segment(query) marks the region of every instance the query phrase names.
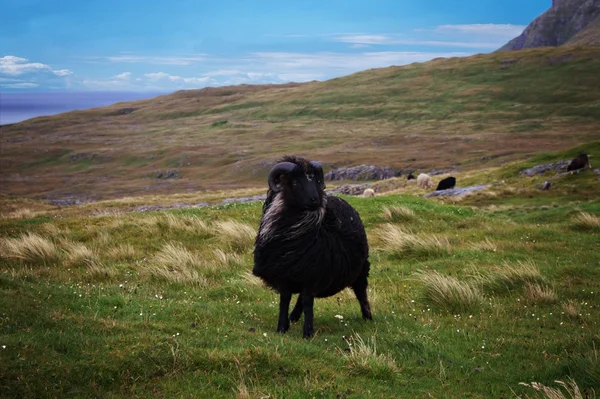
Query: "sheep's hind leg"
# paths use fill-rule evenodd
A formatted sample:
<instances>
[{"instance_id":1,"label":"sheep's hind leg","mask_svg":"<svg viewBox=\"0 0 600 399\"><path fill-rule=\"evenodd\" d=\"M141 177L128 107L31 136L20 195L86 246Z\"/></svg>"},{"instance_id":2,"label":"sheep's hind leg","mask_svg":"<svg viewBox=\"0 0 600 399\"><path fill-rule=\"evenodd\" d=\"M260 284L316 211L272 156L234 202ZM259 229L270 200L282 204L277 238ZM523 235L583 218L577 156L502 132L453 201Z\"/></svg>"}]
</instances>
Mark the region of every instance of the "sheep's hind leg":
<instances>
[{"instance_id":1,"label":"sheep's hind leg","mask_svg":"<svg viewBox=\"0 0 600 399\"><path fill-rule=\"evenodd\" d=\"M314 295L311 293L305 292L301 294L302 302L302 306L304 315L304 319L303 338L310 338L314 335L313 318Z\"/></svg>"},{"instance_id":2,"label":"sheep's hind leg","mask_svg":"<svg viewBox=\"0 0 600 399\"><path fill-rule=\"evenodd\" d=\"M290 321L288 317L289 306L291 299L292 295L289 291L280 293L279 316L278 324L277 328L277 332L284 333L289 329L290 325Z\"/></svg>"},{"instance_id":3,"label":"sheep's hind leg","mask_svg":"<svg viewBox=\"0 0 600 399\"><path fill-rule=\"evenodd\" d=\"M352 288L359 302L363 318L367 320L372 320L372 316L370 304L368 300L367 293L367 286L368 284L366 275L362 275L354 284Z\"/></svg>"},{"instance_id":4,"label":"sheep's hind leg","mask_svg":"<svg viewBox=\"0 0 600 399\"><path fill-rule=\"evenodd\" d=\"M290 315L290 321L293 322L297 322L300 318L302 314L303 309L302 308L302 294L300 294L297 299L296 303Z\"/></svg>"}]
</instances>

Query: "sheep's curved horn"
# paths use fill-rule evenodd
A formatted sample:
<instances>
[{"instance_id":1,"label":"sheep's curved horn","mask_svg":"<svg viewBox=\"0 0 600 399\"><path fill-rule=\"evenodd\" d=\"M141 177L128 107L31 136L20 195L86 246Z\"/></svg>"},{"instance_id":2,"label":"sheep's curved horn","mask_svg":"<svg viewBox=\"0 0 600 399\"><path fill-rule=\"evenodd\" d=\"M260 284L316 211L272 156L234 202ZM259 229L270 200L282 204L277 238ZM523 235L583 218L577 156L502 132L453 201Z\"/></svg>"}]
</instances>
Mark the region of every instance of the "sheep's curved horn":
<instances>
[{"instance_id":1,"label":"sheep's curved horn","mask_svg":"<svg viewBox=\"0 0 600 399\"><path fill-rule=\"evenodd\" d=\"M321 163L320 163L316 161L311 161L310 164L317 172L318 174L318 178L320 179L321 183L321 188L324 189L326 188L324 181L324 174Z\"/></svg>"},{"instance_id":2,"label":"sheep's curved horn","mask_svg":"<svg viewBox=\"0 0 600 399\"><path fill-rule=\"evenodd\" d=\"M282 162L275 165L271 170L268 177L268 182L269 186L272 191L277 192L281 190L281 186L278 179L281 174L285 174L290 173L293 169L297 167L297 165L293 163L289 162Z\"/></svg>"}]
</instances>

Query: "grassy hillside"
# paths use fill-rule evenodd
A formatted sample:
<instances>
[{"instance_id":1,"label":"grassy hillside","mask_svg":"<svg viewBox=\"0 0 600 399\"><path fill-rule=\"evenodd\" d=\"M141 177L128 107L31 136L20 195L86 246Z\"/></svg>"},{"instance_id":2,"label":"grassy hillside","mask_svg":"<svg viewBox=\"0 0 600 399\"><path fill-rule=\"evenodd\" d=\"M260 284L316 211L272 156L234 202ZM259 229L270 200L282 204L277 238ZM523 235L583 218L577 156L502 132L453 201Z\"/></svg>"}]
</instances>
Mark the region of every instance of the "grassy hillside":
<instances>
[{"instance_id":1,"label":"grassy hillside","mask_svg":"<svg viewBox=\"0 0 600 399\"><path fill-rule=\"evenodd\" d=\"M294 324L286 335L276 334L277 296L251 276L253 240L261 211L261 202L161 212L128 212L136 199L119 199L66 208L50 207L46 201L0 197L0 333L0 397L104 397L322 398L447 397L537 397L536 391L519 383L533 381L556 387L555 380L572 378L587 397L600 386L600 212L598 175L589 170L556 178L550 191L536 190L533 184L556 176L552 173L529 179L517 172L535 164L561 160L579 149L562 152L541 154L529 161L457 175L461 184L506 180L503 184L463 199L427 200L420 197L425 192L403 180L397 182L396 193L374 198L347 197L365 222L371 248L370 290L374 322L362 321L357 302L349 291L315 303L315 338L303 341L300 325ZM243 192L196 193L195 201L209 201ZM164 204L189 199L188 194L152 198ZM587 144L593 154L600 154L600 142Z\"/></svg>"},{"instance_id":2,"label":"grassy hillside","mask_svg":"<svg viewBox=\"0 0 600 399\"><path fill-rule=\"evenodd\" d=\"M182 92L147 100L41 118L2 127L0 178L3 193L42 198L106 199L115 197L197 192L261 186L271 163L283 153L294 153L321 160L327 168L365 163L398 168L414 167L419 171L454 168L464 171L497 166L541 152L567 148L597 139L600 128L600 90L600 47L548 48L473 56L468 58L439 59L430 62L371 70L324 82L283 85L224 87Z\"/></svg>"}]
</instances>

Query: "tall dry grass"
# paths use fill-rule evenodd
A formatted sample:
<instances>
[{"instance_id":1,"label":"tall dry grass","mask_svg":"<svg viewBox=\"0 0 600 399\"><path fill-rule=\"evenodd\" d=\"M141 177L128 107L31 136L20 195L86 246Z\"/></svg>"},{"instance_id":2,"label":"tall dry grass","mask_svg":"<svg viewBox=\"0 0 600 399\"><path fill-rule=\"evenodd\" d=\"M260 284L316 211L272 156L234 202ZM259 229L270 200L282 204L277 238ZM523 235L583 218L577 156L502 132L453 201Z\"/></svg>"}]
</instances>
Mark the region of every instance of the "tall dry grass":
<instances>
[{"instance_id":1,"label":"tall dry grass","mask_svg":"<svg viewBox=\"0 0 600 399\"><path fill-rule=\"evenodd\" d=\"M54 242L39 235L34 233L26 233L17 238L3 238L0 242L0 249L4 257L18 259L31 264L42 264L46 265L58 261L61 255L60 251Z\"/></svg>"},{"instance_id":2,"label":"tall dry grass","mask_svg":"<svg viewBox=\"0 0 600 399\"><path fill-rule=\"evenodd\" d=\"M587 230L600 230L600 217L596 216L590 214L585 212L581 212L574 218L573 223L575 227L580 229Z\"/></svg>"},{"instance_id":3,"label":"tall dry grass","mask_svg":"<svg viewBox=\"0 0 600 399\"><path fill-rule=\"evenodd\" d=\"M518 385L529 387L540 393L542 398L555 399L595 399L595 393L593 390L584 397L581 392L576 382L570 377L568 377L566 382L558 380L554 381L560 386L555 388L547 386L541 383L537 382L526 383L522 382ZM525 398L530 398L527 394Z\"/></svg>"},{"instance_id":4,"label":"tall dry grass","mask_svg":"<svg viewBox=\"0 0 600 399\"><path fill-rule=\"evenodd\" d=\"M416 219L416 215L414 211L408 207L402 206L387 206L382 208L382 214L383 218L387 220L392 222L401 221L410 221Z\"/></svg>"},{"instance_id":5,"label":"tall dry grass","mask_svg":"<svg viewBox=\"0 0 600 399\"><path fill-rule=\"evenodd\" d=\"M376 342L375 336L372 336L370 340L365 341L359 334L356 333L346 339L348 346L346 350L339 350L348 363L349 369L357 374L385 371L393 373L398 372L398 367L393 357L388 354L378 352Z\"/></svg>"},{"instance_id":6,"label":"tall dry grass","mask_svg":"<svg viewBox=\"0 0 600 399\"><path fill-rule=\"evenodd\" d=\"M434 235L419 236L406 231L393 224L387 223L375 230L375 235L383 244L383 248L399 254L410 253L425 255L436 255L449 253L452 249L448 238Z\"/></svg>"},{"instance_id":7,"label":"tall dry grass","mask_svg":"<svg viewBox=\"0 0 600 399\"><path fill-rule=\"evenodd\" d=\"M538 267L532 260L526 262L521 261L513 265L505 263L503 267L499 268L493 272L481 273L476 272L475 279L484 290L497 293L507 292L522 288L527 284L536 284L543 283L544 279Z\"/></svg>"},{"instance_id":8,"label":"tall dry grass","mask_svg":"<svg viewBox=\"0 0 600 399\"><path fill-rule=\"evenodd\" d=\"M485 298L479 288L465 281L461 281L451 276L445 276L436 271L419 271L413 276L424 285L426 299L440 308L456 313L460 313L464 311L473 311L480 307L483 303Z\"/></svg>"},{"instance_id":9,"label":"tall dry grass","mask_svg":"<svg viewBox=\"0 0 600 399\"><path fill-rule=\"evenodd\" d=\"M208 280L204 274L215 270L217 264L204 262L198 254L190 251L179 243L167 243L163 247L153 258L148 266L144 269L144 273L155 278L172 282L183 283L203 286L208 285Z\"/></svg>"},{"instance_id":10,"label":"tall dry grass","mask_svg":"<svg viewBox=\"0 0 600 399\"><path fill-rule=\"evenodd\" d=\"M253 227L247 224L233 220L228 220L224 221L218 221L212 224L212 231L223 240L228 245L234 250L239 251L244 251L250 248L254 243L257 232Z\"/></svg>"},{"instance_id":11,"label":"tall dry grass","mask_svg":"<svg viewBox=\"0 0 600 399\"><path fill-rule=\"evenodd\" d=\"M84 244L83 243L64 240L62 244L63 250L65 255L64 257L66 266L81 266L86 265L90 262L94 262L98 261L98 255Z\"/></svg>"},{"instance_id":12,"label":"tall dry grass","mask_svg":"<svg viewBox=\"0 0 600 399\"><path fill-rule=\"evenodd\" d=\"M538 304L549 304L557 302L558 297L555 291L551 287L537 283L529 283L529 282L524 285L523 290L525 298L528 302Z\"/></svg>"}]
</instances>

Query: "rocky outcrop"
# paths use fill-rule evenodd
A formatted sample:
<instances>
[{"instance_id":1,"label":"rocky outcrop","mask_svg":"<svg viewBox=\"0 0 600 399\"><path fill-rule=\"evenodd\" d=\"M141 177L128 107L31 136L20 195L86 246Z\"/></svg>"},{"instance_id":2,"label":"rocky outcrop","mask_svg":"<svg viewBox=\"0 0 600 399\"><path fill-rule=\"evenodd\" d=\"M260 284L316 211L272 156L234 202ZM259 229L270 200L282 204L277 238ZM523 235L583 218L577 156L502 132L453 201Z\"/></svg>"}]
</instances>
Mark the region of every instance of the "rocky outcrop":
<instances>
[{"instance_id":1,"label":"rocky outcrop","mask_svg":"<svg viewBox=\"0 0 600 399\"><path fill-rule=\"evenodd\" d=\"M499 51L506 51L547 46L560 46L572 42L578 44L600 44L600 0L553 0L551 8L537 18L518 36L499 49Z\"/></svg>"},{"instance_id":2,"label":"rocky outcrop","mask_svg":"<svg viewBox=\"0 0 600 399\"><path fill-rule=\"evenodd\" d=\"M334 169L325 174L325 180L381 180L390 178L401 175L401 171L395 171L388 167L379 167L372 165L360 165L351 167Z\"/></svg>"},{"instance_id":3,"label":"rocky outcrop","mask_svg":"<svg viewBox=\"0 0 600 399\"><path fill-rule=\"evenodd\" d=\"M529 177L546 173L547 172L559 172L566 171L568 166L570 162L569 160L563 160L553 163L537 165L531 168L526 169L518 173L522 175Z\"/></svg>"}]
</instances>

